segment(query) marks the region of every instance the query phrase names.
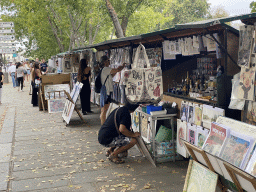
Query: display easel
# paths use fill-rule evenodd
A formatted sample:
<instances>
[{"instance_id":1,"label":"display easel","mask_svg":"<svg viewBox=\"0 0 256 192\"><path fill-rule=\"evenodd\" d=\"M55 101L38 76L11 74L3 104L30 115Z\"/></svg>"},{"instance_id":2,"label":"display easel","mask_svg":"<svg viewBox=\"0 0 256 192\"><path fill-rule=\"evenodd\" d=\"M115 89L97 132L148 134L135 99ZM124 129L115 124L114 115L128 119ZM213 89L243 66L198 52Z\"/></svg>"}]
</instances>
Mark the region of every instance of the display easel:
<instances>
[{"instance_id":1,"label":"display easel","mask_svg":"<svg viewBox=\"0 0 256 192\"><path fill-rule=\"evenodd\" d=\"M255 192L256 190L256 178L252 176L244 171L234 166L223 160L218 157L214 156L195 146L191 144L184 140L183 141L185 146L188 152L192 157L194 160L198 162L207 166L210 170L215 172L222 176L227 180L233 182L236 186L239 192L243 192L245 190L248 192ZM222 190L223 192L227 190L227 187L223 185L221 181L219 179L218 184L218 185Z\"/></svg>"},{"instance_id":2,"label":"display easel","mask_svg":"<svg viewBox=\"0 0 256 192\"><path fill-rule=\"evenodd\" d=\"M71 97L69 93L68 92L64 90L64 92L67 97L67 99L75 105L75 103L74 102ZM74 108L74 109L77 113L81 120L86 124L86 123L82 116L80 112L76 107L76 105ZM66 127L68 125L66 122Z\"/></svg>"}]
</instances>

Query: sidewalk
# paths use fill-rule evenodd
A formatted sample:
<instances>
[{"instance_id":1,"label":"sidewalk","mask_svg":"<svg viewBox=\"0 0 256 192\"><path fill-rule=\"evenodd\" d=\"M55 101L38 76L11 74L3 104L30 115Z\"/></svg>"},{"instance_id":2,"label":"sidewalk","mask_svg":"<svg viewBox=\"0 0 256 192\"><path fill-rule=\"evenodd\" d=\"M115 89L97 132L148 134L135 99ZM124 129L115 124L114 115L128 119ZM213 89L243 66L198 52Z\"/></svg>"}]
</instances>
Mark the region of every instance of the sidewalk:
<instances>
[{"instance_id":1,"label":"sidewalk","mask_svg":"<svg viewBox=\"0 0 256 192\"><path fill-rule=\"evenodd\" d=\"M38 107L32 107L28 84L27 81L23 92L18 92L16 87L15 90L10 83L3 86L3 92L2 105L0 105L0 191L35 191L46 192L57 191L64 192L68 191L87 192L132 191L182 192L184 184L188 162L186 161L171 162L160 164L155 169L134 147L130 152L125 164L117 165L108 161L105 155L106 149L99 144L97 140L97 133L100 127L100 121L99 117L100 109L95 106L91 109L96 113L83 116L87 123L85 126L81 124L78 115L74 112L70 126L66 127L62 119L61 114L50 114L46 112L39 111Z\"/></svg>"}]
</instances>

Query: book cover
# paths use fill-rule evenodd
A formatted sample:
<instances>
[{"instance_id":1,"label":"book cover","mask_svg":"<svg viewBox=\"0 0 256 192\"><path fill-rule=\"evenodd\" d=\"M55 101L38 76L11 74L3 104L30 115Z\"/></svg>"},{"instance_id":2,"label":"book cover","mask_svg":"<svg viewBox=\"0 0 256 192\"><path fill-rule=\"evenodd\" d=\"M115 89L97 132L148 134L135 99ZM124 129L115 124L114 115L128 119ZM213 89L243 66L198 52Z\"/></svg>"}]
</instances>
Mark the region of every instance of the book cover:
<instances>
[{"instance_id":1,"label":"book cover","mask_svg":"<svg viewBox=\"0 0 256 192\"><path fill-rule=\"evenodd\" d=\"M209 134L203 146L203 150L207 151L208 152L213 155L218 156L220 155L221 149L226 138L229 133L229 128L227 128L224 126L220 124L214 123L215 122L211 123L211 129Z\"/></svg>"},{"instance_id":2,"label":"book cover","mask_svg":"<svg viewBox=\"0 0 256 192\"><path fill-rule=\"evenodd\" d=\"M254 139L251 139L253 138L241 134L236 132L231 131L230 135L229 135L221 153L220 158L242 169L244 169L244 165L250 153L252 148L252 144L254 143Z\"/></svg>"}]
</instances>

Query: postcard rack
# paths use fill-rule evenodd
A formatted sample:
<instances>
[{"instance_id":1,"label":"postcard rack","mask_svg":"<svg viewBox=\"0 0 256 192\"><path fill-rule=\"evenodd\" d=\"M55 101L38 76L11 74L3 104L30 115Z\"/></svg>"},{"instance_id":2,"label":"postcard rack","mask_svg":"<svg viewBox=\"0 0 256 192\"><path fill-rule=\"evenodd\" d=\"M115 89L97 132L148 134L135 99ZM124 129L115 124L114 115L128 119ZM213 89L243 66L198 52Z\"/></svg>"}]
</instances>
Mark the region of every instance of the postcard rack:
<instances>
[{"instance_id":1,"label":"postcard rack","mask_svg":"<svg viewBox=\"0 0 256 192\"><path fill-rule=\"evenodd\" d=\"M233 182L236 186L239 192L243 192L245 190L248 192L255 192L256 190L256 178L252 176L244 171L232 165L216 156L212 155L209 153L195 146L184 140L183 141L188 152L192 157L194 160L206 166L212 171L222 176L227 180ZM227 187L222 183L220 179L218 181L218 185L223 192L227 190Z\"/></svg>"},{"instance_id":2,"label":"postcard rack","mask_svg":"<svg viewBox=\"0 0 256 192\"><path fill-rule=\"evenodd\" d=\"M157 155L157 149L155 137L156 135L156 125L158 120L170 120L171 127L172 129L172 133L174 133L174 117L178 116L176 115L178 114L174 114L156 115L150 115L140 110L136 110L139 114L139 122L141 118L140 118L142 115L147 117L149 119L150 129L152 136L151 141L147 138L142 137L147 144L151 144L152 148L152 154L154 162L157 163L157 159L162 157L165 156L170 156L173 160L173 162L175 162L176 154L175 143L174 134L172 134L172 138L171 142L173 146L173 153L171 154L161 155ZM141 132L141 126L139 131Z\"/></svg>"}]
</instances>

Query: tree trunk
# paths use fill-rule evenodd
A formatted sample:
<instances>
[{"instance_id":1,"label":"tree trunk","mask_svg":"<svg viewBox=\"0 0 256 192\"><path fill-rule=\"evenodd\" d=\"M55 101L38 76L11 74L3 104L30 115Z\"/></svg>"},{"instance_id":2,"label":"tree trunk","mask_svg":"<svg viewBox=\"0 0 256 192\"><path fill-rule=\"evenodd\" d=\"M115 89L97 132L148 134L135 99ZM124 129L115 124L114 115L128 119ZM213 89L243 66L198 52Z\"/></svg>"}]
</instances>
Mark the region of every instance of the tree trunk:
<instances>
[{"instance_id":1,"label":"tree trunk","mask_svg":"<svg viewBox=\"0 0 256 192\"><path fill-rule=\"evenodd\" d=\"M117 38L121 38L124 37L124 34L121 26L116 13L114 9L109 0L105 0L106 4L106 6L112 19L114 26L116 30L116 34Z\"/></svg>"},{"instance_id":2,"label":"tree trunk","mask_svg":"<svg viewBox=\"0 0 256 192\"><path fill-rule=\"evenodd\" d=\"M123 32L124 36L126 36L126 31L128 23L128 19L129 21L128 17L124 16L123 16L121 25Z\"/></svg>"}]
</instances>

